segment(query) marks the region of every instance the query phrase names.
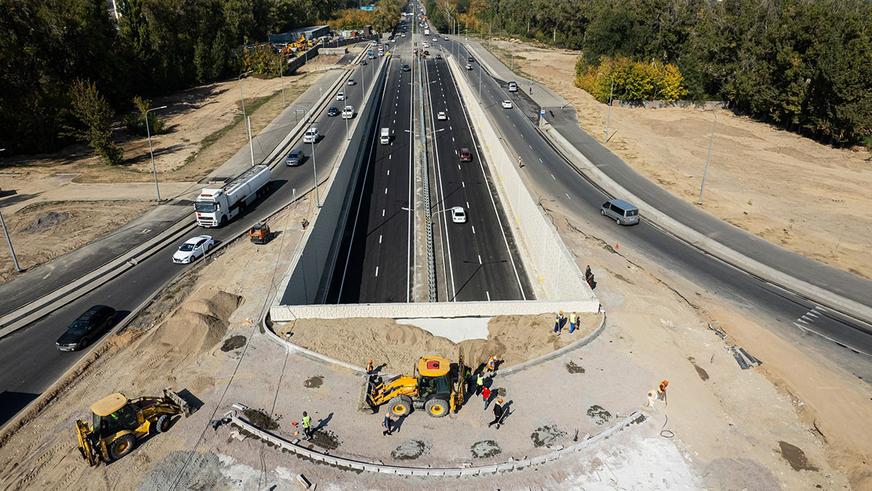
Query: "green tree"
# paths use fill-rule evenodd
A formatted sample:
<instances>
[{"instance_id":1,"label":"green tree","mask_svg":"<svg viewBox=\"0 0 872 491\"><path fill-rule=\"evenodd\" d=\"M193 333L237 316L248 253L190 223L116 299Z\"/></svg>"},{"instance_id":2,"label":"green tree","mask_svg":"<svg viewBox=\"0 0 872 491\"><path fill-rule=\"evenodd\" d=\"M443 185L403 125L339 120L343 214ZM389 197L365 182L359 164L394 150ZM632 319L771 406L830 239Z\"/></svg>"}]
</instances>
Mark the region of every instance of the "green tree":
<instances>
[{"instance_id":1,"label":"green tree","mask_svg":"<svg viewBox=\"0 0 872 491\"><path fill-rule=\"evenodd\" d=\"M69 94L71 105L70 109L72 113L85 128L77 134L78 138L88 143L104 163L114 165L121 163L123 156L122 150L112 140L112 131L111 127L113 114L111 107L104 97L100 94L94 82L80 79L76 79L71 84Z\"/></svg>"}]
</instances>

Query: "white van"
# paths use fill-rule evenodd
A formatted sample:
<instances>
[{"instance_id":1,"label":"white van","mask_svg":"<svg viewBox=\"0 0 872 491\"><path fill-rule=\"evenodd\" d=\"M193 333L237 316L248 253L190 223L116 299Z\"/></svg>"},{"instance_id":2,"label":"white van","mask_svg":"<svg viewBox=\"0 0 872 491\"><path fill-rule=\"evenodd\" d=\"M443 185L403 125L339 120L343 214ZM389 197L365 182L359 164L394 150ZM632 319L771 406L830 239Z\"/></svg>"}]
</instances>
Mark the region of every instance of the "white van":
<instances>
[{"instance_id":1,"label":"white van","mask_svg":"<svg viewBox=\"0 0 872 491\"><path fill-rule=\"evenodd\" d=\"M389 144L390 142L390 132L389 128L381 128L380 133L380 144Z\"/></svg>"}]
</instances>

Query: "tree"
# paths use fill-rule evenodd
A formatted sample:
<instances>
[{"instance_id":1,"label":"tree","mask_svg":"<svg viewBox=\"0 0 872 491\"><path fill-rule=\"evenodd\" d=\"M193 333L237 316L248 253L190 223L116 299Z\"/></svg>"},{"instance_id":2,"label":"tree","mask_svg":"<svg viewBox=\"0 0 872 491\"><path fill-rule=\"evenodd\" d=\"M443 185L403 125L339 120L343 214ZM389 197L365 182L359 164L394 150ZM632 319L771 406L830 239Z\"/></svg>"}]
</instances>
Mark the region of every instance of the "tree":
<instances>
[{"instance_id":1,"label":"tree","mask_svg":"<svg viewBox=\"0 0 872 491\"><path fill-rule=\"evenodd\" d=\"M111 127L113 112L105 98L100 94L95 83L88 80L77 79L72 82L69 93L71 104L70 110L73 114L85 128L77 136L83 141L87 142L105 164L114 165L121 163L123 156L122 150L112 140L112 131Z\"/></svg>"}]
</instances>

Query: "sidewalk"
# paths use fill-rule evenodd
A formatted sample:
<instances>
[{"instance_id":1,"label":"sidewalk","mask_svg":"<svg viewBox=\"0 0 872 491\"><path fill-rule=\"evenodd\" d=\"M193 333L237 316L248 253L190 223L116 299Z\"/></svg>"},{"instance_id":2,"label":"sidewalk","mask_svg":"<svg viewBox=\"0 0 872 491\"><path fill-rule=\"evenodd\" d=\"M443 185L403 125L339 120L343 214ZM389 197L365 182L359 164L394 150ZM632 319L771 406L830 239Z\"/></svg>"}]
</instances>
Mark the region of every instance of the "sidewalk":
<instances>
[{"instance_id":1,"label":"sidewalk","mask_svg":"<svg viewBox=\"0 0 872 491\"><path fill-rule=\"evenodd\" d=\"M223 180L237 175L251 165L250 149L246 144L236 154L198 183L180 183L189 185L181 191L168 184L169 195L176 194L174 198L160 205L111 234L75 251L62 256L28 271L9 282L0 286L0 315L8 313L61 287L108 262L134 247L153 238L170 226L192 213L191 203L204 185L212 180ZM253 139L254 159L257 164L268 155L297 123L307 109L313 106L323 93L343 72L342 68L325 72L296 100L289 103L288 107ZM143 189L154 189L153 184L143 184ZM81 185L86 186L115 186L111 185Z\"/></svg>"}]
</instances>

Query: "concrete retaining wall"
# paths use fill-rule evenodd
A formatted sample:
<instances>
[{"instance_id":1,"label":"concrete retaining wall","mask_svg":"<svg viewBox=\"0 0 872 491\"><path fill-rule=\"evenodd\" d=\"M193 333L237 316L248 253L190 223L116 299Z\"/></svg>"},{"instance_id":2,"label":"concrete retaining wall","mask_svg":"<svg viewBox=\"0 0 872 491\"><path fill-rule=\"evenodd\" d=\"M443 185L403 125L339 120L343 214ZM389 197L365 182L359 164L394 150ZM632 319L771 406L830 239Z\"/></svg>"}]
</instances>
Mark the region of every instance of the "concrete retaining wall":
<instances>
[{"instance_id":1,"label":"concrete retaining wall","mask_svg":"<svg viewBox=\"0 0 872 491\"><path fill-rule=\"evenodd\" d=\"M317 210L307 231L294 253L289 271L279 288L278 302L285 305L314 304L323 302L338 252L340 242L350 211L350 205L353 194L351 190L357 181L361 165L368 156L366 152L344 151L339 165L334 166L325 188L321 192L322 207ZM370 88L364 104L353 123L351 140L345 142L346 148L365 148L378 112L383 83L390 60L386 60L380 67L376 82Z\"/></svg>"},{"instance_id":2,"label":"concrete retaining wall","mask_svg":"<svg viewBox=\"0 0 872 491\"><path fill-rule=\"evenodd\" d=\"M338 319L343 318L449 318L472 317L490 317L498 315L534 315L562 310L568 312L597 312L600 304L595 298L586 300L552 301L506 301L406 303L347 304L331 305L273 305L270 311L270 319L274 322L286 322L304 318Z\"/></svg>"},{"instance_id":3,"label":"concrete retaining wall","mask_svg":"<svg viewBox=\"0 0 872 491\"><path fill-rule=\"evenodd\" d=\"M570 300L599 303L585 281L581 271L553 225L540 209L537 203L526 187L519 173L516 161L505 147L471 89L466 78L452 57L445 58L452 72L484 154L510 222L514 236L520 248L526 269L539 299L547 301Z\"/></svg>"}]
</instances>

